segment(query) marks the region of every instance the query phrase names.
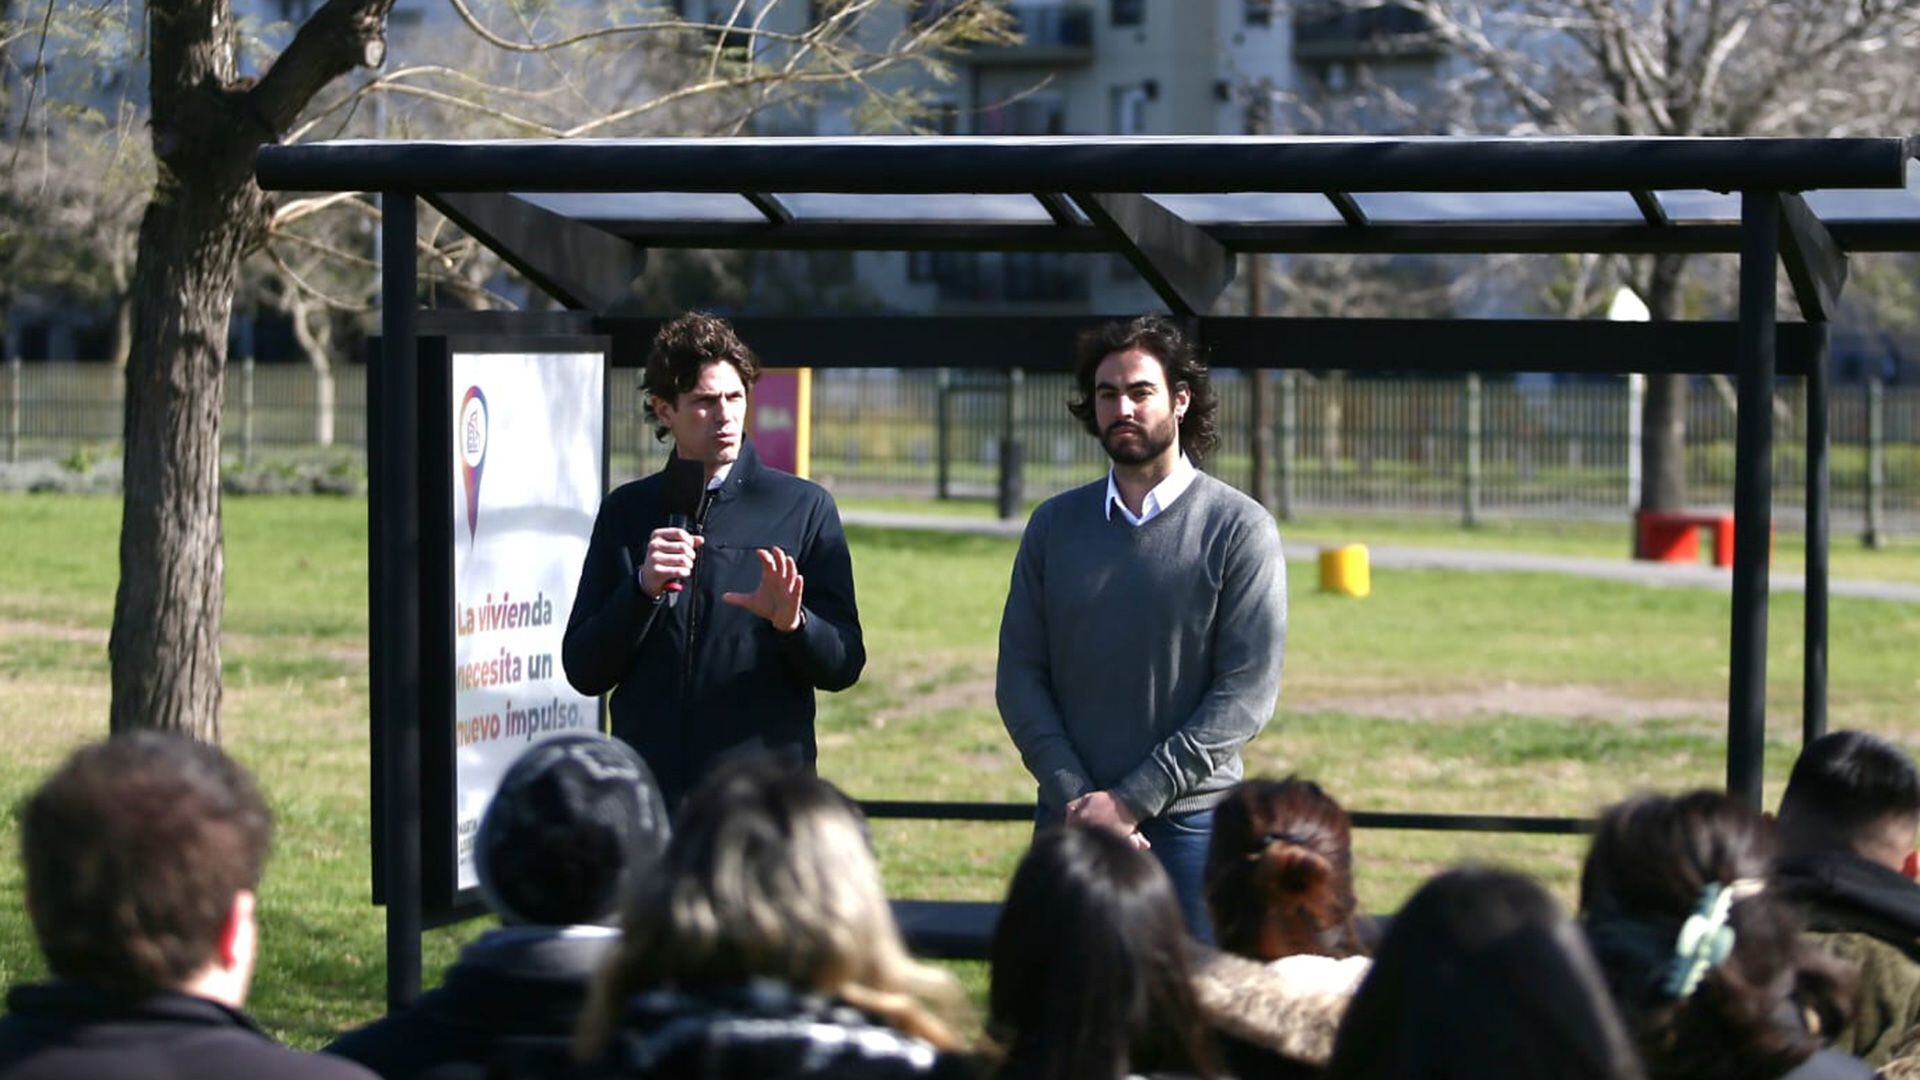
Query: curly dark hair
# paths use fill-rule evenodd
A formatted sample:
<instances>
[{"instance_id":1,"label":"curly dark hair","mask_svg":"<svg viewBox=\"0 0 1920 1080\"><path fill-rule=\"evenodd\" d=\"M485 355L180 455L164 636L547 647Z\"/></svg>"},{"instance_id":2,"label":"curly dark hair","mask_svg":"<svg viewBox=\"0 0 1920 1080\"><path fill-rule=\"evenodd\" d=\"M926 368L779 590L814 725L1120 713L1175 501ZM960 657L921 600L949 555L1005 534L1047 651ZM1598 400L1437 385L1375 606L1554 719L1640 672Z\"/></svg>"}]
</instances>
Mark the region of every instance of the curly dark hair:
<instances>
[{"instance_id":1,"label":"curly dark hair","mask_svg":"<svg viewBox=\"0 0 1920 1080\"><path fill-rule=\"evenodd\" d=\"M217 748L172 735L136 733L81 747L27 800L21 812L21 852L26 876L29 916L50 969L57 977L134 998L180 987L211 960L237 892L258 889L271 838L271 815L250 774Z\"/></svg>"},{"instance_id":2,"label":"curly dark hair","mask_svg":"<svg viewBox=\"0 0 1920 1080\"><path fill-rule=\"evenodd\" d=\"M1604 811L1580 877L1582 918L1614 997L1642 1047L1650 1077L1728 1078L1783 1075L1818 1050L1822 1033L1833 1034L1847 1023L1855 970L1801 940L1801 919L1787 900L1768 889L1733 904L1729 920L1736 938L1729 958L1710 969L1691 997L1675 998L1663 986L1676 939L1707 885L1764 876L1776 852L1772 824L1744 802L1726 793L1702 790L1677 796L1641 795ZM1818 1019L1803 1027L1803 1012Z\"/></svg>"},{"instance_id":3,"label":"curly dark hair","mask_svg":"<svg viewBox=\"0 0 1920 1080\"><path fill-rule=\"evenodd\" d=\"M743 384L750 390L760 376L759 360L724 319L697 310L688 312L664 324L656 334L648 355L640 389L650 397L673 403L680 394L691 389L707 366L719 362L728 362L737 370ZM669 435L665 425L649 408L648 413L656 438L664 441Z\"/></svg>"},{"instance_id":4,"label":"curly dark hair","mask_svg":"<svg viewBox=\"0 0 1920 1080\"><path fill-rule=\"evenodd\" d=\"M1096 438L1100 436L1094 405L1094 374L1102 361L1114 353L1137 350L1153 355L1164 367L1169 392L1184 384L1191 398L1179 426L1180 449L1197 465L1217 446L1216 416L1219 403L1211 388L1208 369L1196 345L1175 322L1163 316L1147 315L1128 321L1111 321L1082 331L1076 342L1075 382L1077 397L1068 403L1069 412Z\"/></svg>"}]
</instances>

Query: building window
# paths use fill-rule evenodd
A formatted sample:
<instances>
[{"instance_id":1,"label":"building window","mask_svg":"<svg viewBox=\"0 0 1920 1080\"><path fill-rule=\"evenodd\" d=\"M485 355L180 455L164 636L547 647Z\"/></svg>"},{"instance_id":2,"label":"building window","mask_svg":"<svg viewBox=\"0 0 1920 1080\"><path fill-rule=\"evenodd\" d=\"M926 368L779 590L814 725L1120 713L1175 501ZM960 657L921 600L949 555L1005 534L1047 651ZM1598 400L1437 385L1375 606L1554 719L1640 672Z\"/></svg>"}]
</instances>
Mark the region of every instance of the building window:
<instances>
[{"instance_id":1,"label":"building window","mask_svg":"<svg viewBox=\"0 0 1920 1080\"><path fill-rule=\"evenodd\" d=\"M1273 0L1244 0L1243 15L1244 26L1253 27L1267 27L1271 25L1273 10Z\"/></svg>"},{"instance_id":2,"label":"building window","mask_svg":"<svg viewBox=\"0 0 1920 1080\"><path fill-rule=\"evenodd\" d=\"M908 253L907 277L910 282L922 283L936 280L937 274L936 262L938 253L927 251L912 251Z\"/></svg>"},{"instance_id":3,"label":"building window","mask_svg":"<svg viewBox=\"0 0 1920 1080\"><path fill-rule=\"evenodd\" d=\"M1116 27L1140 27L1144 22L1146 0L1110 0L1110 23Z\"/></svg>"},{"instance_id":4,"label":"building window","mask_svg":"<svg viewBox=\"0 0 1920 1080\"><path fill-rule=\"evenodd\" d=\"M1114 135L1137 135L1146 133L1146 110L1150 96L1144 85L1135 84L1110 88L1110 129Z\"/></svg>"}]
</instances>

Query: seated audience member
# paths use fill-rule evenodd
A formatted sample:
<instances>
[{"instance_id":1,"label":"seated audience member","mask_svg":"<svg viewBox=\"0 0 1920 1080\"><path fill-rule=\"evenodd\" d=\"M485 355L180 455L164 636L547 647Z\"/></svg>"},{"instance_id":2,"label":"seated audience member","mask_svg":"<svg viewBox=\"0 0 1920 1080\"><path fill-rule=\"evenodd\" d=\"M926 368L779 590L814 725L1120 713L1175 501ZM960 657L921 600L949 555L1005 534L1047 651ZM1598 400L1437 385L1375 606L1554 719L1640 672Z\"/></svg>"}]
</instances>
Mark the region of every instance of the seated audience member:
<instances>
[{"instance_id":1,"label":"seated audience member","mask_svg":"<svg viewBox=\"0 0 1920 1080\"><path fill-rule=\"evenodd\" d=\"M1582 936L1542 887L1522 875L1495 869L1468 867L1445 872L1422 886L1393 919L1340 1028L1328 1076L1342 1078L1420 1078L1512 1077L1625 1080L1643 1075L1632 1044Z\"/></svg>"},{"instance_id":2,"label":"seated audience member","mask_svg":"<svg viewBox=\"0 0 1920 1080\"><path fill-rule=\"evenodd\" d=\"M1920 885L1915 884L1914 839L1920 827L1920 772L1906 752L1884 739L1860 732L1839 731L1821 737L1805 747L1792 772L1777 818L1781 851L1774 870L1772 886L1801 909L1809 936L1827 950L1860 966L1851 1022L1835 1034L1834 1044L1879 1067L1891 1059L1896 1043L1920 1022Z\"/></svg>"},{"instance_id":3,"label":"seated audience member","mask_svg":"<svg viewBox=\"0 0 1920 1080\"><path fill-rule=\"evenodd\" d=\"M536 744L515 761L503 777L477 834L472 854L484 899L503 924L465 948L441 985L409 1008L342 1036L326 1052L362 1063L385 1077L482 1075L490 1063L512 1070L541 1061L564 1063L595 971L612 953L619 934L613 925L637 882L654 871L669 836L665 804L648 768L630 747L602 735L564 734Z\"/></svg>"},{"instance_id":4,"label":"seated audience member","mask_svg":"<svg viewBox=\"0 0 1920 1080\"><path fill-rule=\"evenodd\" d=\"M594 987L575 1048L591 1076L739 1078L898 1078L972 1075L952 1030L922 1002L953 1009L961 999L952 977L910 959L891 915L861 822L853 805L827 782L760 761L722 768L688 798L659 872L645 882L624 920L622 940Z\"/></svg>"},{"instance_id":5,"label":"seated audience member","mask_svg":"<svg viewBox=\"0 0 1920 1080\"><path fill-rule=\"evenodd\" d=\"M1736 797L1716 791L1698 791L1679 796L1642 795L1605 811L1582 870L1581 915L1608 984L1653 1077L1811 1080L1872 1075L1870 1067L1821 1043L1845 1026L1853 981L1851 968L1800 939L1801 924L1791 905L1764 884L1775 851L1771 823Z\"/></svg>"},{"instance_id":6,"label":"seated audience member","mask_svg":"<svg viewBox=\"0 0 1920 1080\"><path fill-rule=\"evenodd\" d=\"M1206 901L1223 953L1203 952L1197 966L1196 991L1209 1024L1222 1033L1226 1061L1240 1076L1302 1074L1327 1063L1340 1019L1369 965L1359 934L1352 876L1350 819L1344 809L1317 784L1296 777L1280 781L1252 780L1236 786L1216 809L1205 875Z\"/></svg>"},{"instance_id":7,"label":"seated audience member","mask_svg":"<svg viewBox=\"0 0 1920 1080\"><path fill-rule=\"evenodd\" d=\"M65 1077L367 1077L348 1061L296 1053L273 1042L242 1012L257 954L256 896L270 842L271 817L250 776L219 750L178 737L146 733L118 737L77 750L26 802L19 817L28 915L55 982L12 988L0 1027L0 1077L54 1080Z\"/></svg>"},{"instance_id":8,"label":"seated audience member","mask_svg":"<svg viewBox=\"0 0 1920 1080\"><path fill-rule=\"evenodd\" d=\"M1217 1054L1194 997L1188 937L1172 884L1156 860L1114 832L1096 827L1066 826L1042 831L1014 873L991 947L988 1033L1004 1056L998 1075L1005 1080L1113 1080L1139 1073L1170 1072L1217 1076Z\"/></svg>"}]
</instances>

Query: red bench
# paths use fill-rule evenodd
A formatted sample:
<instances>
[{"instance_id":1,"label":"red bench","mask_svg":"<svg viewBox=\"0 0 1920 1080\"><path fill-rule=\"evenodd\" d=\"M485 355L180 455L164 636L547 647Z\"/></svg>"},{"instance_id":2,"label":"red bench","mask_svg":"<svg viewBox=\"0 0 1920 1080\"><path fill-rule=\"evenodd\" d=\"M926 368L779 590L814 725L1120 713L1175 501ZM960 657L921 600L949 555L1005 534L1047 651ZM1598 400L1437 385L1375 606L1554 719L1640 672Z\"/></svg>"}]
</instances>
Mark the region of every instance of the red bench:
<instances>
[{"instance_id":1,"label":"red bench","mask_svg":"<svg viewBox=\"0 0 1920 1080\"><path fill-rule=\"evenodd\" d=\"M1635 518L1635 559L1677 563L1696 563L1699 559L1699 532L1703 527L1713 531L1712 562L1716 567L1731 567L1734 556L1734 516L1730 513L1707 511L1638 511Z\"/></svg>"}]
</instances>

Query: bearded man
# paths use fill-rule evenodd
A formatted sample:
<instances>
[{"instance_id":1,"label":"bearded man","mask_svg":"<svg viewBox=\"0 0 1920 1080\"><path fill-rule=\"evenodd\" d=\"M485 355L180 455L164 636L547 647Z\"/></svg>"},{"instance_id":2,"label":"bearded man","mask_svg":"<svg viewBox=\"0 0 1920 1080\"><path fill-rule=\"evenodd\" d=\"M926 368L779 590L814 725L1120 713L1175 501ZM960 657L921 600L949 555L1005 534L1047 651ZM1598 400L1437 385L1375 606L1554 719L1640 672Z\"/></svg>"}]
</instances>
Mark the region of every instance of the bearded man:
<instances>
[{"instance_id":1,"label":"bearded man","mask_svg":"<svg viewBox=\"0 0 1920 1080\"><path fill-rule=\"evenodd\" d=\"M1039 787L1039 827L1063 823L1108 828L1151 850L1173 881L1190 931L1203 941L1212 939L1200 888L1214 808L1243 776L1242 749L1271 718L1279 691L1286 624L1285 564L1274 519L1254 501L1195 467L1214 446L1216 403L1198 350L1172 321L1152 316L1091 328L1078 341L1074 414L1101 443L1112 463L1107 477L1043 502L1024 530L1001 626L996 695L1002 719Z\"/></svg>"}]
</instances>

